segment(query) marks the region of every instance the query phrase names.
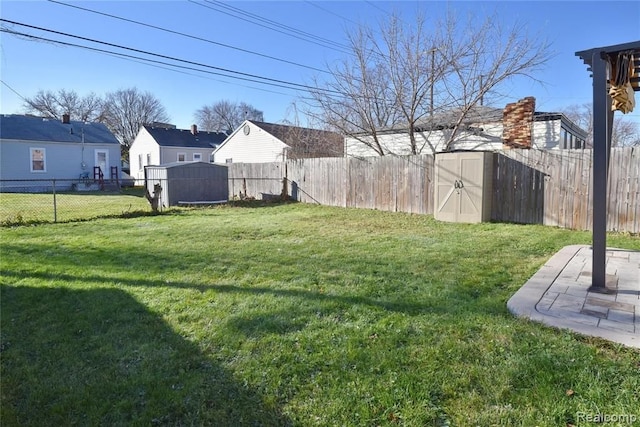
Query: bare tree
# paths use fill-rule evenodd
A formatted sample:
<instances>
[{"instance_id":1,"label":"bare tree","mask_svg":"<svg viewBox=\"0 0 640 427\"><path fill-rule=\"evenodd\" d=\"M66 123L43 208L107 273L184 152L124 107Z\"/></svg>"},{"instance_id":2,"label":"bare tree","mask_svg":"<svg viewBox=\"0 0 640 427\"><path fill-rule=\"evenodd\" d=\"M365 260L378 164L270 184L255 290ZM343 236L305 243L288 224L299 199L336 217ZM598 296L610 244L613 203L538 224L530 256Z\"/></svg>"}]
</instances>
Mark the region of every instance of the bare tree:
<instances>
[{"instance_id":1,"label":"bare tree","mask_svg":"<svg viewBox=\"0 0 640 427\"><path fill-rule=\"evenodd\" d=\"M372 28L360 27L347 35L353 56L342 60L335 65L328 67L332 77L324 81L317 76L314 80L314 85L317 89L311 91L312 101L307 114L326 123L329 128L344 134L349 134L381 156L387 154L381 140L381 131L398 123L399 114L394 107L394 96L391 86L389 72L383 65L379 53L374 50Z\"/></svg>"},{"instance_id":2,"label":"bare tree","mask_svg":"<svg viewBox=\"0 0 640 427\"><path fill-rule=\"evenodd\" d=\"M617 147L640 146L640 126L635 122L629 120L618 114L614 114L613 126L611 135L613 147ZM591 102L578 105L571 105L565 108L563 112L568 118L583 129L587 131L586 143L587 147L593 147L593 110Z\"/></svg>"},{"instance_id":3,"label":"bare tree","mask_svg":"<svg viewBox=\"0 0 640 427\"><path fill-rule=\"evenodd\" d=\"M206 105L196 111L194 116L196 123L200 129L207 131L222 132L229 134L239 126L245 119L260 121L264 121L263 112L244 102L236 103L226 100L222 100L210 105Z\"/></svg>"},{"instance_id":4,"label":"bare tree","mask_svg":"<svg viewBox=\"0 0 640 427\"><path fill-rule=\"evenodd\" d=\"M61 119L63 114L69 114L73 120L90 121L100 121L100 117L102 110L102 99L92 93L83 97L79 96L76 91L61 89L56 92L40 90L36 95L30 98L26 98L23 106L26 113L39 114L48 117Z\"/></svg>"},{"instance_id":5,"label":"bare tree","mask_svg":"<svg viewBox=\"0 0 640 427\"><path fill-rule=\"evenodd\" d=\"M136 88L128 88L119 90L106 94L103 106L102 121L107 126L120 142L122 146L122 153L123 157L127 157L129 149L142 125L154 122L167 122L170 120L163 105L154 95L149 92L141 92Z\"/></svg>"},{"instance_id":6,"label":"bare tree","mask_svg":"<svg viewBox=\"0 0 640 427\"><path fill-rule=\"evenodd\" d=\"M487 101L503 83L517 76L533 77L533 72L542 67L550 57L549 45L539 39L528 36L521 25L516 24L506 31L496 23L500 21L492 15L481 22L474 18L463 24L451 14L428 30L424 13L415 14L415 25L409 26L399 15L394 15L377 30L362 26L347 35L352 55L338 64L329 68L331 75L327 80L315 79L310 110L316 109L332 127L357 139L380 155L392 153L392 148L384 146L380 137L386 129L402 127L409 133L409 147L403 147L402 151L417 154L434 148L425 137L419 142L415 134L443 127L447 128L444 149L450 149L470 112ZM447 124L435 121L443 116L448 117Z\"/></svg>"}]
</instances>

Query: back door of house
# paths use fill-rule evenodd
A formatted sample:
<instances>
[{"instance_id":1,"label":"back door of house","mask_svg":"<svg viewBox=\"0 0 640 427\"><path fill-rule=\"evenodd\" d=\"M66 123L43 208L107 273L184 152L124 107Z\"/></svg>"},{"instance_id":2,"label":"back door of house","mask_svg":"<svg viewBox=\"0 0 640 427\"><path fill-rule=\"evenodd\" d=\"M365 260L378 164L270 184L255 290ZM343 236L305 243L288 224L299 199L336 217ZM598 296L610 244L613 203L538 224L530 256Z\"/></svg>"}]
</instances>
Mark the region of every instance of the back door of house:
<instances>
[{"instance_id":1,"label":"back door of house","mask_svg":"<svg viewBox=\"0 0 640 427\"><path fill-rule=\"evenodd\" d=\"M105 177L106 178L108 174L108 167L109 163L108 154L108 150L95 149L95 161L94 165L100 167L102 172Z\"/></svg>"}]
</instances>

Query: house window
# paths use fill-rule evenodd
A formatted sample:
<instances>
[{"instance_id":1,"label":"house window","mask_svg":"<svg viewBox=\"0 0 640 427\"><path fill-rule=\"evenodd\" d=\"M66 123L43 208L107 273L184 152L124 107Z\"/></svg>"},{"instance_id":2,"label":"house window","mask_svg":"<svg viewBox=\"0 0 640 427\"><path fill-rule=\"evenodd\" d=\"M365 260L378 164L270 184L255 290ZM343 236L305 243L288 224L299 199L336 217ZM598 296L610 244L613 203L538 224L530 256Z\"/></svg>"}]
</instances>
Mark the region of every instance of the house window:
<instances>
[{"instance_id":1,"label":"house window","mask_svg":"<svg viewBox=\"0 0 640 427\"><path fill-rule=\"evenodd\" d=\"M194 153L193 156L193 160L194 162L198 162L202 161L202 154L200 153Z\"/></svg>"},{"instance_id":2,"label":"house window","mask_svg":"<svg viewBox=\"0 0 640 427\"><path fill-rule=\"evenodd\" d=\"M46 152L44 148L30 148L30 172L46 172Z\"/></svg>"},{"instance_id":3,"label":"house window","mask_svg":"<svg viewBox=\"0 0 640 427\"><path fill-rule=\"evenodd\" d=\"M228 164L232 163L232 158L228 158L224 161Z\"/></svg>"},{"instance_id":4,"label":"house window","mask_svg":"<svg viewBox=\"0 0 640 427\"><path fill-rule=\"evenodd\" d=\"M139 154L138 157L138 166L139 164L138 170L142 170L144 165L143 164L143 158L142 154Z\"/></svg>"},{"instance_id":5,"label":"house window","mask_svg":"<svg viewBox=\"0 0 640 427\"><path fill-rule=\"evenodd\" d=\"M568 143L568 132L565 130L567 129L562 128L561 131L562 148L565 149L569 148Z\"/></svg>"},{"instance_id":6,"label":"house window","mask_svg":"<svg viewBox=\"0 0 640 427\"><path fill-rule=\"evenodd\" d=\"M185 162L186 160L186 153L177 153L177 161L180 162Z\"/></svg>"},{"instance_id":7,"label":"house window","mask_svg":"<svg viewBox=\"0 0 640 427\"><path fill-rule=\"evenodd\" d=\"M147 153L146 158L146 165L150 165L151 163L151 154L149 153Z\"/></svg>"}]
</instances>

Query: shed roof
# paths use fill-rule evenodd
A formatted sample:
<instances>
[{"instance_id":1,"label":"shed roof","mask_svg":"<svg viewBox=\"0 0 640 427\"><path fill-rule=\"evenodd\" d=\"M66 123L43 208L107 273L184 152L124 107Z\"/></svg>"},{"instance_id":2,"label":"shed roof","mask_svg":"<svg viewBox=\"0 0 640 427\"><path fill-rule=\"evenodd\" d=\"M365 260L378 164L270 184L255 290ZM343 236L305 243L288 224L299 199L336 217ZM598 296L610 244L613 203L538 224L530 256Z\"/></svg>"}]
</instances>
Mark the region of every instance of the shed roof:
<instances>
[{"instance_id":1,"label":"shed roof","mask_svg":"<svg viewBox=\"0 0 640 427\"><path fill-rule=\"evenodd\" d=\"M151 165L147 166L148 168L159 169L187 168L227 168L227 164L216 164L204 162L171 162L173 163L168 163L161 165Z\"/></svg>"},{"instance_id":2,"label":"shed roof","mask_svg":"<svg viewBox=\"0 0 640 427\"><path fill-rule=\"evenodd\" d=\"M4 114L0 116L0 139L9 140L19 140L49 142L76 143L87 143L118 144L120 143L104 124L100 123L76 121L71 121L68 123L64 123L60 120L55 118L45 118L28 115Z\"/></svg>"},{"instance_id":3,"label":"shed roof","mask_svg":"<svg viewBox=\"0 0 640 427\"><path fill-rule=\"evenodd\" d=\"M190 130L186 130L163 127L157 127L148 125L144 125L144 127L154 139L158 145L169 147L196 148L214 148L221 144L226 139L227 135L220 132L197 131L194 135Z\"/></svg>"}]
</instances>

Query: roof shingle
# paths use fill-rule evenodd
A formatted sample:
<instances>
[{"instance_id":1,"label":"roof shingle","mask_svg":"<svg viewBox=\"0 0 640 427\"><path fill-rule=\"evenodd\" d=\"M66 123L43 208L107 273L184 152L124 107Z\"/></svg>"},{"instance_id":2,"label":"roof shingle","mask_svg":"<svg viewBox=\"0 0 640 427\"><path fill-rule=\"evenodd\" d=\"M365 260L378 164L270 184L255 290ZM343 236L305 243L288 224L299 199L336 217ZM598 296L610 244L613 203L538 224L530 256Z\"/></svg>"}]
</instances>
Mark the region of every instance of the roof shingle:
<instances>
[{"instance_id":1,"label":"roof shingle","mask_svg":"<svg viewBox=\"0 0 640 427\"><path fill-rule=\"evenodd\" d=\"M214 132L198 131L194 134L189 130L161 127L157 127L146 125L144 127L154 139L158 145L162 146L192 148L214 148L221 144L226 139L227 135L220 132Z\"/></svg>"},{"instance_id":2,"label":"roof shingle","mask_svg":"<svg viewBox=\"0 0 640 427\"><path fill-rule=\"evenodd\" d=\"M67 124L55 118L45 118L26 115L4 114L0 116L0 139L50 142L73 143L108 143L119 144L119 142L103 123L99 123L76 121L71 121Z\"/></svg>"}]
</instances>

